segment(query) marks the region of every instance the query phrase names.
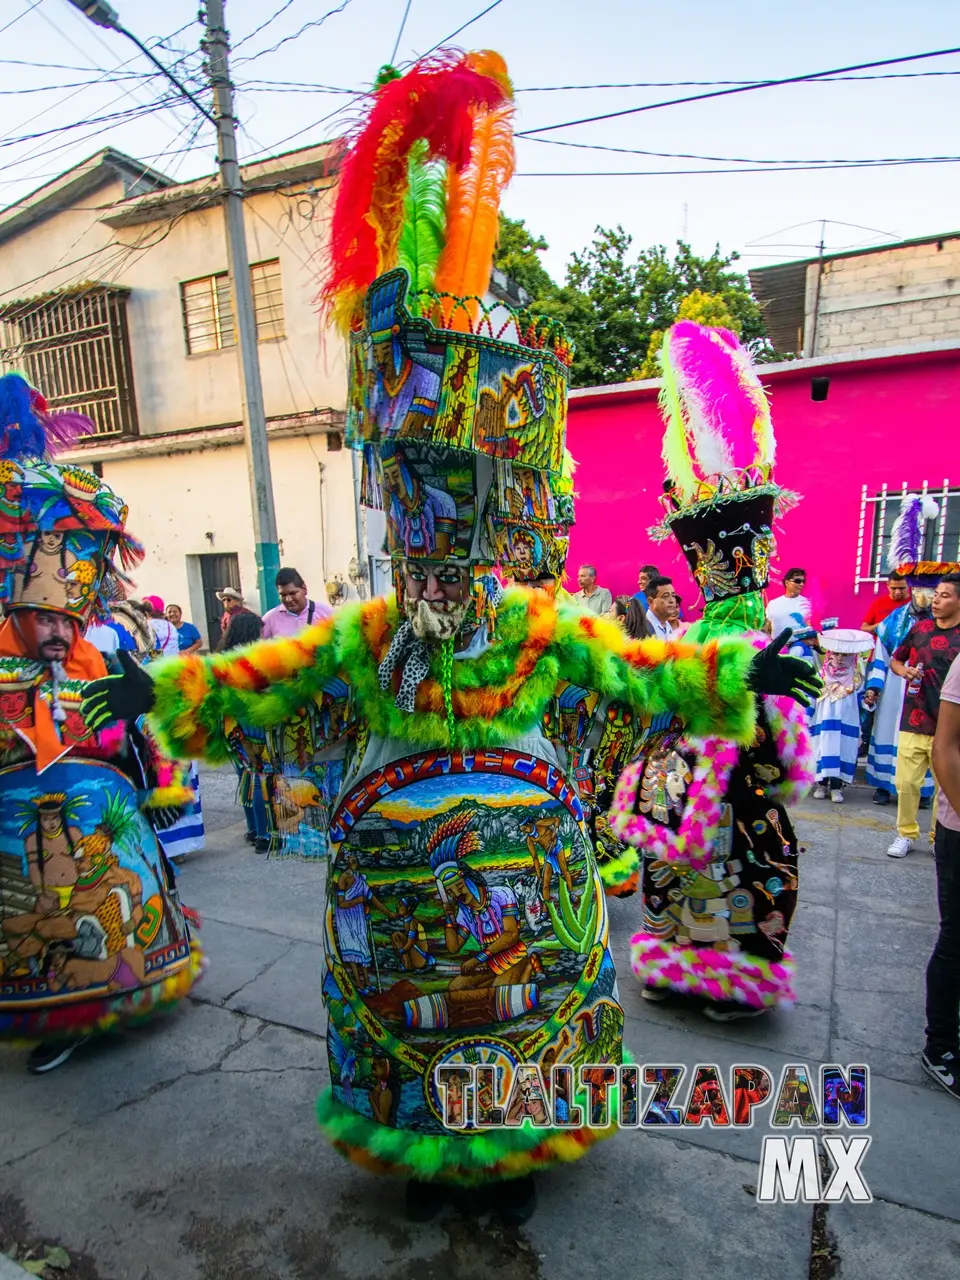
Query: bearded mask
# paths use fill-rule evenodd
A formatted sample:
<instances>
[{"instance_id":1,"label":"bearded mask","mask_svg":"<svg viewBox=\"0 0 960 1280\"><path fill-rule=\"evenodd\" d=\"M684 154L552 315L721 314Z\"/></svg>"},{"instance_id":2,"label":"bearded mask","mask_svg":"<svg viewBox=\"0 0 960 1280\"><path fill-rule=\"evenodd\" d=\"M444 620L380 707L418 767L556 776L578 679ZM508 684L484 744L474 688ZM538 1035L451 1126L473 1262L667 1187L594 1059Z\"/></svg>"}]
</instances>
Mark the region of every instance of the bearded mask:
<instances>
[{"instance_id":1,"label":"bearded mask","mask_svg":"<svg viewBox=\"0 0 960 1280\"><path fill-rule=\"evenodd\" d=\"M464 623L471 606L471 601L415 601L407 599L404 606L406 616L416 637L428 644L438 644L452 638Z\"/></svg>"}]
</instances>

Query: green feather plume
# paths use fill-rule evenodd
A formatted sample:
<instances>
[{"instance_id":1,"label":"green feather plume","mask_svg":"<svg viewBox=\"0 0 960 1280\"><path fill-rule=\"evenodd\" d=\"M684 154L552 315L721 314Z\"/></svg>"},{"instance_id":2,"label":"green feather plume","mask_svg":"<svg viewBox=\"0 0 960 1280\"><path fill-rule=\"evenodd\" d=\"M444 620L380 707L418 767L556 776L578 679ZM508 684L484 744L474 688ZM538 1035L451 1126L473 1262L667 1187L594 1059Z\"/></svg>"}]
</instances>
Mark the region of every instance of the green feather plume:
<instances>
[{"instance_id":1,"label":"green feather plume","mask_svg":"<svg viewBox=\"0 0 960 1280\"><path fill-rule=\"evenodd\" d=\"M439 258L444 245L446 213L446 163L427 161L427 144L421 140L411 151L408 169L408 188L404 206L404 218L398 250L398 264L406 268L410 276L413 290L428 290L432 288Z\"/></svg>"}]
</instances>

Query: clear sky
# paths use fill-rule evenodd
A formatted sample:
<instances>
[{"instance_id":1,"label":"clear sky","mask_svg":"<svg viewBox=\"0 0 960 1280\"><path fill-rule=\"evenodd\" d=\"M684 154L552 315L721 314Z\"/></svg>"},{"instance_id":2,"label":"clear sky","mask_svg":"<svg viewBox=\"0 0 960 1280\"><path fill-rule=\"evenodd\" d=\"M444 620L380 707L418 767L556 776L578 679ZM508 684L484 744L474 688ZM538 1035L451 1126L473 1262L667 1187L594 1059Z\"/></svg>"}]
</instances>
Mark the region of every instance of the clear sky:
<instances>
[{"instance_id":1,"label":"clear sky","mask_svg":"<svg viewBox=\"0 0 960 1280\"><path fill-rule=\"evenodd\" d=\"M596 225L622 223L640 246L688 238L698 252L709 252L715 243L742 253L745 267L813 254L825 219L828 250L955 230L960 226L958 164L948 163L822 171L614 177L541 177L533 174L744 167L726 159L811 161L960 155L960 55L881 69L885 72L954 72L950 75L787 86L666 108L543 134L561 141L721 158L718 162L617 154L519 139L517 175L505 199L505 210L548 238L547 267L560 279L569 253L587 244ZM628 0L501 0L454 43L498 49L506 58L518 92L520 131L704 91L708 88L648 87L531 92L536 87L629 82L747 80L784 77L960 45L960 9L948 0L811 0L800 6L731 0L721 5L700 0L667 5ZM212 128L205 122L195 135L191 108L161 109L134 118L65 130L65 126L155 104L167 91L134 46L117 34L94 27L65 0L4 0L0 8L1 203L16 202L42 181L108 144L182 179L212 171L216 157ZM226 0L242 123L241 155L249 158L333 137L357 99L314 89L290 91L283 81L361 90L392 55L408 0ZM147 43L183 28L159 54L170 65L198 46L197 0L113 0L123 23ZM491 0L412 0L396 58L399 63L427 50L484 9ZM269 51L340 4L343 10ZM195 77L201 64L195 52L179 69Z\"/></svg>"}]
</instances>

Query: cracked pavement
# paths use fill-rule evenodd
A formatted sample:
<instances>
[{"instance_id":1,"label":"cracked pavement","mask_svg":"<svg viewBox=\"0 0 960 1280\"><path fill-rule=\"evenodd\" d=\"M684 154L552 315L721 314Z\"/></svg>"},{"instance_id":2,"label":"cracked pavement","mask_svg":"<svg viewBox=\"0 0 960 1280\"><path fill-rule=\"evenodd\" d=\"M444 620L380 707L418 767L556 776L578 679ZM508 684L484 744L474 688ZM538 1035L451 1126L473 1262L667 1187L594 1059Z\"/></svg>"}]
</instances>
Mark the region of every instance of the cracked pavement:
<instances>
[{"instance_id":1,"label":"cracked pavement","mask_svg":"<svg viewBox=\"0 0 960 1280\"><path fill-rule=\"evenodd\" d=\"M539 1212L519 1233L455 1212L422 1227L404 1221L402 1185L365 1175L334 1154L314 1126L314 1100L328 1081L321 1002L323 867L257 857L245 843L232 772L208 771L202 776L208 848L180 866L182 897L201 911L209 969L190 1001L166 1019L86 1046L63 1069L39 1078L25 1073L25 1050L0 1050L0 1220L84 1259L83 1280L426 1280L442 1276L462 1280L571 1280L603 1271L628 1280L777 1274L779 1280L806 1280L811 1274L813 1208L756 1205L753 1195L763 1130L673 1129L623 1133L582 1160L541 1177ZM960 1272L960 1107L923 1077L916 1054L923 1043L923 973L936 931L933 861L921 851L898 863L885 856L894 814L870 806L868 791L856 788L843 808L810 800L801 807L801 894L790 942L798 959L798 1004L793 1010L742 1023L711 1025L693 1009L643 1002L629 970L626 947L637 921L637 898L611 904L611 930L631 1051L644 1062L758 1062L776 1074L784 1063L865 1062L872 1066L871 1147L862 1165L876 1203L821 1209L829 1250L818 1258L817 1280L894 1280L913 1272L928 1280L953 1280Z\"/></svg>"}]
</instances>

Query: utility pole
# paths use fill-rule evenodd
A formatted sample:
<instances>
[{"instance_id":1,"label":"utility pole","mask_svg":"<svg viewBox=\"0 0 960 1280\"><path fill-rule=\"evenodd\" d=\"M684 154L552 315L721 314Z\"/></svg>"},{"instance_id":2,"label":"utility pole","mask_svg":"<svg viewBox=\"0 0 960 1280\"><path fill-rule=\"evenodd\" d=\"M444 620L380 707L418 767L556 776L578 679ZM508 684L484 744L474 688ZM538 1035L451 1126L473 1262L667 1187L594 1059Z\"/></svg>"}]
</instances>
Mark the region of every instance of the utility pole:
<instances>
[{"instance_id":1,"label":"utility pole","mask_svg":"<svg viewBox=\"0 0 960 1280\"><path fill-rule=\"evenodd\" d=\"M259 597L262 613L277 603L275 580L280 561L252 289L244 223L244 194L237 155L233 93L229 75L228 55L229 45L224 18L224 0L205 0L206 35L203 45L207 55L214 105L213 116L137 37L120 25L119 16L106 0L71 0L72 4L97 25L115 30L132 40L185 97L218 129L218 154L227 242L228 265L240 357L242 416L248 460Z\"/></svg>"},{"instance_id":2,"label":"utility pole","mask_svg":"<svg viewBox=\"0 0 960 1280\"><path fill-rule=\"evenodd\" d=\"M228 34L225 27L223 0L205 0L206 28L205 48L208 59L218 137L218 153L227 241L228 265L239 344L242 390L242 415L247 451L259 593L262 612L277 603L275 576L280 567L278 540L260 368L255 313L244 224L244 196L237 154L233 94L228 65Z\"/></svg>"}]
</instances>

